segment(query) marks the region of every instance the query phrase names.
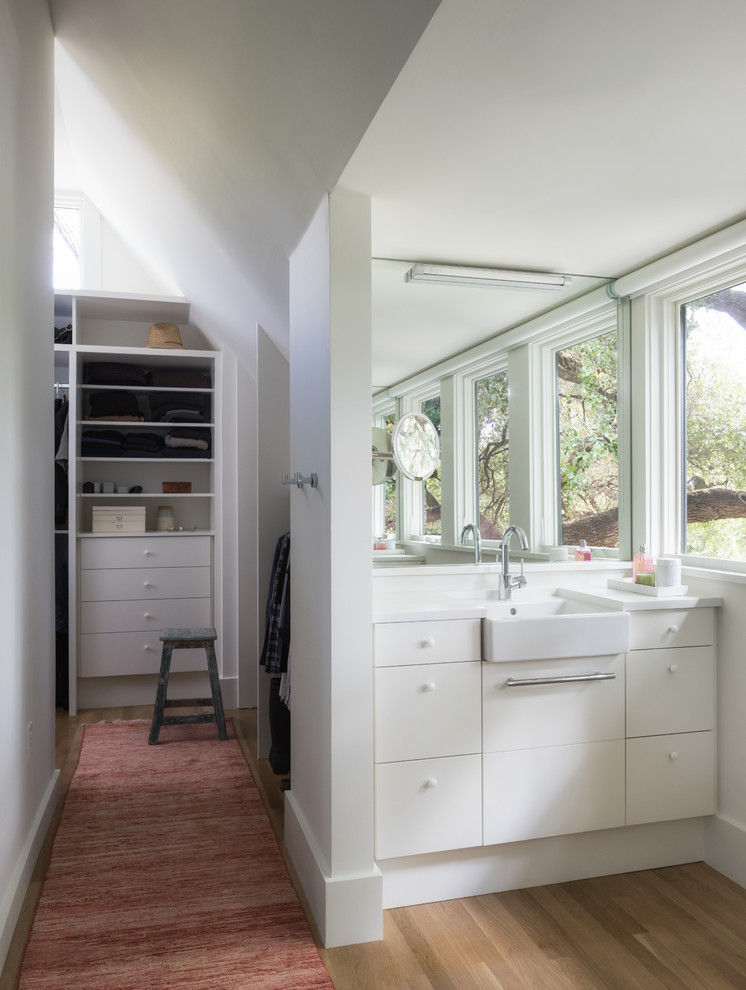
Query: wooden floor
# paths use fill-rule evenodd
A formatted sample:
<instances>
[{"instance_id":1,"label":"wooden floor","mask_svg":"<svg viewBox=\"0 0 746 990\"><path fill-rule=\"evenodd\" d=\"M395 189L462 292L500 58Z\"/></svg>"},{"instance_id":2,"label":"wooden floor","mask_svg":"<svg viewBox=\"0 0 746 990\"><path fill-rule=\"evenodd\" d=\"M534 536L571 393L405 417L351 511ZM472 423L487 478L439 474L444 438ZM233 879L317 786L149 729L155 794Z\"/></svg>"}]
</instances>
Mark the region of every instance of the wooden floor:
<instances>
[{"instance_id":1,"label":"wooden floor","mask_svg":"<svg viewBox=\"0 0 746 990\"><path fill-rule=\"evenodd\" d=\"M320 951L337 990L746 990L746 892L702 863L415 906L384 912L384 941ZM255 711L244 710L230 714L282 848L283 798L280 782L265 760L256 760ZM64 791L75 768L84 722L151 717L152 706L84 712L72 719L60 711L57 718L57 761ZM0 990L13 990L51 844L51 837L41 854L0 982Z\"/></svg>"}]
</instances>

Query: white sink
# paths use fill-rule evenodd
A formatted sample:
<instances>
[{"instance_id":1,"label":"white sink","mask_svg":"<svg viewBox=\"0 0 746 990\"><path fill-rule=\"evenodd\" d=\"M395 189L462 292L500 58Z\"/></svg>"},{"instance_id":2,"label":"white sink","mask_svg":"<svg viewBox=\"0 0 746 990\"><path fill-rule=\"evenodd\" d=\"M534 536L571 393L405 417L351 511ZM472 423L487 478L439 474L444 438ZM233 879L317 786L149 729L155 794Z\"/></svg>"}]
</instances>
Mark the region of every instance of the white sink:
<instances>
[{"instance_id":1,"label":"white sink","mask_svg":"<svg viewBox=\"0 0 746 990\"><path fill-rule=\"evenodd\" d=\"M485 614L482 619L482 658L492 662L613 655L627 651L629 647L629 614L625 612L609 611L580 602L559 598L551 598L532 601L484 602Z\"/></svg>"}]
</instances>

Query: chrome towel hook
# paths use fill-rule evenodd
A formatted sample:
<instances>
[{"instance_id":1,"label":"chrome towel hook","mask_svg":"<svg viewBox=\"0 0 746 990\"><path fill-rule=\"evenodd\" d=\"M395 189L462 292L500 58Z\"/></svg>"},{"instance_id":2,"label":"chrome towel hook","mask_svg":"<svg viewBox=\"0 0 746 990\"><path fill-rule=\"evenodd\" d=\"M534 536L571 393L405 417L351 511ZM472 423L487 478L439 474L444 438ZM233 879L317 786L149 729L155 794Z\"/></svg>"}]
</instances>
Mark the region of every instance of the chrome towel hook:
<instances>
[{"instance_id":1,"label":"chrome towel hook","mask_svg":"<svg viewBox=\"0 0 746 990\"><path fill-rule=\"evenodd\" d=\"M313 488L318 488L318 477L316 473L312 473L309 477L304 477L300 472L296 472L292 477L286 474L283 474L282 479L282 485L295 485L299 488L309 485Z\"/></svg>"}]
</instances>

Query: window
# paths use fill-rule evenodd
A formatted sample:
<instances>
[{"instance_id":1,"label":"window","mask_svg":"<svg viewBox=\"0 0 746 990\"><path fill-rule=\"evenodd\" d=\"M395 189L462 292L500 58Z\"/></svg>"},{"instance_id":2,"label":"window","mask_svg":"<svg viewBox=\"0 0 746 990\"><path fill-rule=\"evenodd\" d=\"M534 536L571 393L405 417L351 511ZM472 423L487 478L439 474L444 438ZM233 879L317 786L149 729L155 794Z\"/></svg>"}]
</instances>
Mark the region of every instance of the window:
<instances>
[{"instance_id":1,"label":"window","mask_svg":"<svg viewBox=\"0 0 746 990\"><path fill-rule=\"evenodd\" d=\"M54 261L53 284L56 289L76 289L81 287L81 212L79 206L65 205L54 205L54 224L53 247Z\"/></svg>"},{"instance_id":2,"label":"window","mask_svg":"<svg viewBox=\"0 0 746 990\"><path fill-rule=\"evenodd\" d=\"M590 547L619 547L619 474L617 408L617 332L612 331L557 351L555 365L557 405L557 446L560 541L561 545L573 545L584 539Z\"/></svg>"},{"instance_id":3,"label":"window","mask_svg":"<svg viewBox=\"0 0 746 990\"><path fill-rule=\"evenodd\" d=\"M509 443L508 420L508 373L506 369L474 382L476 462L475 488L476 492L480 535L486 540L500 540L509 523Z\"/></svg>"},{"instance_id":4,"label":"window","mask_svg":"<svg viewBox=\"0 0 746 990\"><path fill-rule=\"evenodd\" d=\"M688 555L746 562L746 283L741 283L692 300L682 306L684 441L682 492L682 551Z\"/></svg>"},{"instance_id":5,"label":"window","mask_svg":"<svg viewBox=\"0 0 746 990\"><path fill-rule=\"evenodd\" d=\"M423 499L424 531L425 535L441 535L441 466L439 461L436 471L423 482ZM440 438L441 430L441 400L439 394L422 402L420 407L423 414L429 417L435 427Z\"/></svg>"}]
</instances>

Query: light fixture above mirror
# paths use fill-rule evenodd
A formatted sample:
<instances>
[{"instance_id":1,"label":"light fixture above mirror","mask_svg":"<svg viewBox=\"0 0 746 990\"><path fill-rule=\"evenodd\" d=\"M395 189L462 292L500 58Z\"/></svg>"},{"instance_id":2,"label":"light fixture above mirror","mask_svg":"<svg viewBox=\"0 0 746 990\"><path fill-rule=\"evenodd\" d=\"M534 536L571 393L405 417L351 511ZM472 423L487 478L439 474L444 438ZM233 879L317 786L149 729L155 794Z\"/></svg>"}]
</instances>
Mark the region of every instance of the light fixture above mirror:
<instances>
[{"instance_id":1,"label":"light fixture above mirror","mask_svg":"<svg viewBox=\"0 0 746 990\"><path fill-rule=\"evenodd\" d=\"M519 271L449 265L418 264L413 265L406 273L404 277L405 282L429 282L456 285L470 285L486 287L519 288L534 290L560 290L571 283L572 277L564 274L524 271Z\"/></svg>"}]
</instances>

